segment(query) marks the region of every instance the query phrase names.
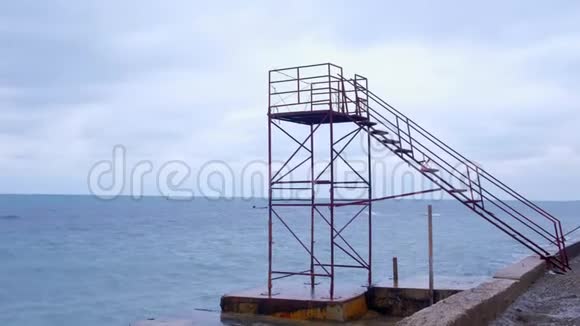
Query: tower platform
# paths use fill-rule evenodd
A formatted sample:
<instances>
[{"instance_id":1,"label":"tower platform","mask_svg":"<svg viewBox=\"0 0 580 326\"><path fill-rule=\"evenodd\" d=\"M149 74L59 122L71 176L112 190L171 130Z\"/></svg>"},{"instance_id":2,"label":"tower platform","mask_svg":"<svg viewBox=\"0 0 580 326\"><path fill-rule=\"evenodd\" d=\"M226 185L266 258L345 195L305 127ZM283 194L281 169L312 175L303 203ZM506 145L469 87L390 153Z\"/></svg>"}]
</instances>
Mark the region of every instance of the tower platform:
<instances>
[{"instance_id":1,"label":"tower platform","mask_svg":"<svg viewBox=\"0 0 580 326\"><path fill-rule=\"evenodd\" d=\"M332 113L332 119L333 123L340 123L351 122L366 121L369 119L365 116L359 115L352 113L345 113L333 110L312 110L310 111L280 112L281 113L270 113L270 118L272 119L285 121L307 125L325 124L330 123L330 113Z\"/></svg>"}]
</instances>

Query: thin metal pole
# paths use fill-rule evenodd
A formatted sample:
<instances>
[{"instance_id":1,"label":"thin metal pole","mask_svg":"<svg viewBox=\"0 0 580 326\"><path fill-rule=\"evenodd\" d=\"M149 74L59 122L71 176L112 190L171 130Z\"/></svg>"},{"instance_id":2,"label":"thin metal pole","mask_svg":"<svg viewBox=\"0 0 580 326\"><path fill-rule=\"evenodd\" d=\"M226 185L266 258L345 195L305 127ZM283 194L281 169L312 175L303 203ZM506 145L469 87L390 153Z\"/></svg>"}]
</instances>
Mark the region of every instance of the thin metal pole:
<instances>
[{"instance_id":1,"label":"thin metal pole","mask_svg":"<svg viewBox=\"0 0 580 326\"><path fill-rule=\"evenodd\" d=\"M298 66L297 71L297 101L299 105L300 103L300 94L301 96L300 87L300 69Z\"/></svg>"},{"instance_id":2,"label":"thin metal pole","mask_svg":"<svg viewBox=\"0 0 580 326\"><path fill-rule=\"evenodd\" d=\"M392 259L393 263L393 285L396 289L398 286L398 279L399 281L398 272L398 264L397 257L393 257Z\"/></svg>"},{"instance_id":3,"label":"thin metal pole","mask_svg":"<svg viewBox=\"0 0 580 326\"><path fill-rule=\"evenodd\" d=\"M399 147L400 145L402 148L403 143L402 142L401 136L401 132L399 124L399 118L400 117L396 116L396 122L397 134L399 143Z\"/></svg>"},{"instance_id":4,"label":"thin metal pole","mask_svg":"<svg viewBox=\"0 0 580 326\"><path fill-rule=\"evenodd\" d=\"M433 248L432 225L432 205L428 205L428 240L429 272L429 286L430 300L430 304L433 305L434 301L434 284L433 261Z\"/></svg>"},{"instance_id":5,"label":"thin metal pole","mask_svg":"<svg viewBox=\"0 0 580 326\"><path fill-rule=\"evenodd\" d=\"M310 269L311 277L311 290L314 290L315 286L314 263L314 249L315 243L314 236L315 238L314 232L315 198L315 188L314 156L314 130L312 125L310 125L310 131L311 135L310 139L311 157L311 218L311 245L310 243L311 253L310 257L311 263Z\"/></svg>"},{"instance_id":6,"label":"thin metal pole","mask_svg":"<svg viewBox=\"0 0 580 326\"><path fill-rule=\"evenodd\" d=\"M475 172L477 176L477 181L479 188L479 193L481 201L481 205L485 210L485 205L483 196L483 192L481 182L479 169L477 166Z\"/></svg>"},{"instance_id":7,"label":"thin metal pole","mask_svg":"<svg viewBox=\"0 0 580 326\"><path fill-rule=\"evenodd\" d=\"M412 151L411 154L412 158L414 159L415 157L414 152L415 154L413 142L413 138L411 135L411 130L409 122L409 120L407 117L406 121L407 127L407 131L409 140L410 150Z\"/></svg>"},{"instance_id":8,"label":"thin metal pole","mask_svg":"<svg viewBox=\"0 0 580 326\"><path fill-rule=\"evenodd\" d=\"M372 195L373 197L372 188L372 175L371 152L371 135L370 124L367 128L367 152L368 174L368 198L369 202L368 207L368 268L369 266L368 275L368 282L369 288L372 284ZM367 118L370 123L370 115L367 109ZM368 87L368 84L365 85Z\"/></svg>"},{"instance_id":9,"label":"thin metal pole","mask_svg":"<svg viewBox=\"0 0 580 326\"><path fill-rule=\"evenodd\" d=\"M329 96L330 124L330 152L329 150L330 158L330 224L330 268L331 272L330 279L330 299L333 300L334 296L334 240L334 181L334 152L333 148L334 144L333 111L331 98ZM329 91L330 89L330 66L328 67L329 81Z\"/></svg>"},{"instance_id":10,"label":"thin metal pole","mask_svg":"<svg viewBox=\"0 0 580 326\"><path fill-rule=\"evenodd\" d=\"M471 198L473 202L473 207L475 210L475 201L474 192L472 184L472 180L471 180L469 167L466 163L467 172L467 176L470 190Z\"/></svg>"},{"instance_id":11,"label":"thin metal pole","mask_svg":"<svg viewBox=\"0 0 580 326\"><path fill-rule=\"evenodd\" d=\"M268 189L269 210L268 225L268 296L271 297L272 293L272 254L273 250L272 245L273 245L272 214L272 151L272 134L271 136L272 129L271 127L272 121L270 113L271 108L270 107L271 96L269 95L268 98L268 106L269 104L268 113ZM271 81L271 74L269 74L269 86ZM270 87L268 91L270 93Z\"/></svg>"}]
</instances>

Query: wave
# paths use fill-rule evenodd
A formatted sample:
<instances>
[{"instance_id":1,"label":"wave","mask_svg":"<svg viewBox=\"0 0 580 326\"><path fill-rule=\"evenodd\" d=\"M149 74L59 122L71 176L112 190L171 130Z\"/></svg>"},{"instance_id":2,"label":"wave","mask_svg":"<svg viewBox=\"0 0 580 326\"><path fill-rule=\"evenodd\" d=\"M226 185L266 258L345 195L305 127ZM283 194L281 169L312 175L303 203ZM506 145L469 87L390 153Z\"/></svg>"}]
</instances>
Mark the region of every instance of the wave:
<instances>
[{"instance_id":1,"label":"wave","mask_svg":"<svg viewBox=\"0 0 580 326\"><path fill-rule=\"evenodd\" d=\"M372 214L373 216L377 216L392 217L398 217L401 215L396 213L394 214L385 213L373 211Z\"/></svg>"},{"instance_id":2,"label":"wave","mask_svg":"<svg viewBox=\"0 0 580 326\"><path fill-rule=\"evenodd\" d=\"M11 220L20 219L20 216L16 215L0 215L0 220Z\"/></svg>"}]
</instances>

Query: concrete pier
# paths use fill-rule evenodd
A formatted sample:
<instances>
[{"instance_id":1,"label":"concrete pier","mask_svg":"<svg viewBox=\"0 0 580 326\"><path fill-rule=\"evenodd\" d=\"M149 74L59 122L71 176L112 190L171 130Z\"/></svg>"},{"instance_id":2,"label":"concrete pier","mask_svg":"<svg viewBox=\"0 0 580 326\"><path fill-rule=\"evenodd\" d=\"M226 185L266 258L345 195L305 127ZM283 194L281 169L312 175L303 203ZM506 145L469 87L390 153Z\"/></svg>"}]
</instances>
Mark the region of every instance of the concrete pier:
<instances>
[{"instance_id":1,"label":"concrete pier","mask_svg":"<svg viewBox=\"0 0 580 326\"><path fill-rule=\"evenodd\" d=\"M329 300L327 290L311 293L309 288L280 288L275 290L272 297L267 297L265 289L258 289L229 294L222 297L221 306L223 313L249 314L268 316L298 320L343 321L356 320L366 314L369 309L392 317L407 317L429 306L431 301L431 293L428 288L412 287L394 287L381 283L367 289L359 287L349 291L338 291L338 296L333 300ZM461 289L435 289L433 300L437 302L461 291Z\"/></svg>"},{"instance_id":2,"label":"concrete pier","mask_svg":"<svg viewBox=\"0 0 580 326\"><path fill-rule=\"evenodd\" d=\"M249 314L260 315L297 320L344 321L355 320L365 315L368 311L366 299L366 288L356 288L349 290L338 290L333 300L329 299L327 290L316 290L312 293L310 288L305 287L287 288L277 288L273 290L273 295L269 297L265 289L256 289L223 295L220 304L223 313Z\"/></svg>"}]
</instances>

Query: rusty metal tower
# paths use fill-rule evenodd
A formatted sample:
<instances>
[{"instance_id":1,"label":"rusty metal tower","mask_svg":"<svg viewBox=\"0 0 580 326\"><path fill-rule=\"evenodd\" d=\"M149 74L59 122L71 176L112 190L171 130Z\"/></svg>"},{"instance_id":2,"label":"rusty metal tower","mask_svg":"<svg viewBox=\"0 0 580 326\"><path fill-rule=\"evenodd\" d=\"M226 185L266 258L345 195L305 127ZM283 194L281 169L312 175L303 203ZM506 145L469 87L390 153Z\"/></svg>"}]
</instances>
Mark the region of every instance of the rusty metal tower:
<instances>
[{"instance_id":1,"label":"rusty metal tower","mask_svg":"<svg viewBox=\"0 0 580 326\"><path fill-rule=\"evenodd\" d=\"M269 74L268 129L269 193L268 238L268 295L272 296L273 281L294 276L307 277L312 290L317 284L317 278L329 279L329 299L335 298L335 281L338 269L356 269L366 271L366 285L372 285L372 202L380 200L390 199L438 191L443 191L560 270L565 271L569 269L560 221L462 155L370 91L367 79L359 75L349 78L344 77L342 67L329 63L320 64L271 70ZM434 188L408 193L372 198L371 141L387 149L432 183ZM310 258L295 270L283 270L274 266L274 247L276 238L273 227L274 222L289 233ZM352 245L352 238L345 237L345 230L363 222L364 228L357 228L356 241L365 238L363 250ZM288 223L289 215L308 226L300 229L302 235ZM348 151L355 151L354 157L363 158L365 168L356 169ZM326 234L323 238L315 227L322 220ZM294 146L288 154L281 154L280 149L288 149L288 142ZM352 144L357 137L364 140L358 148ZM286 141L275 140L275 135L285 137ZM344 195L353 190L356 196Z\"/></svg>"},{"instance_id":2,"label":"rusty metal tower","mask_svg":"<svg viewBox=\"0 0 580 326\"><path fill-rule=\"evenodd\" d=\"M324 64L272 70L269 77L269 110L268 114L270 179L269 186L269 269L268 286L270 295L273 280L299 275L309 277L311 288L315 287L317 278L328 278L330 285L330 298L334 297L335 275L338 268L362 269L366 271L368 284L372 283L372 217L370 155L370 132L366 136L366 150L364 154L368 172L364 175L355 169L346 157L346 152L368 122L368 115L359 104L366 100L366 94L353 88L346 89L341 77L343 72L341 67L328 63ZM282 271L274 269L272 261L273 234L272 225L274 219L281 223L301 245L310 258L308 269L299 271ZM299 209L309 213L310 232L308 241L303 241L286 222L285 216L279 211L284 208ZM285 135L296 145L296 150L285 160L277 171L272 171L273 154L277 145L272 140L272 134L275 130ZM366 220L368 244L364 253L354 248L343 234L346 227L360 220ZM337 211L346 206L356 206L357 210L345 224L338 225L336 217ZM327 239L315 239L315 223L317 219L324 221L328 230ZM359 198L337 198L337 189L359 189ZM325 262L317 253L317 244L327 240L327 248L331 253ZM338 160L356 177L347 180L342 173L337 173ZM309 198L296 196L288 197L288 190L307 190ZM351 263L337 262L336 251L340 251L350 258ZM299 139L294 133L297 124L307 131L305 137ZM296 171L303 165L309 165L308 173L295 177ZM307 157L291 164L300 151L305 152ZM320 157L314 157L318 147L327 153ZM366 79L356 75L357 83L366 83ZM350 130L336 126L350 122ZM314 160L325 162L318 170ZM292 125L286 128L287 123Z\"/></svg>"}]
</instances>

